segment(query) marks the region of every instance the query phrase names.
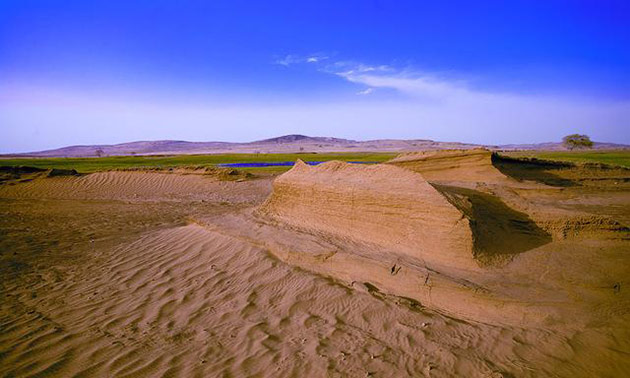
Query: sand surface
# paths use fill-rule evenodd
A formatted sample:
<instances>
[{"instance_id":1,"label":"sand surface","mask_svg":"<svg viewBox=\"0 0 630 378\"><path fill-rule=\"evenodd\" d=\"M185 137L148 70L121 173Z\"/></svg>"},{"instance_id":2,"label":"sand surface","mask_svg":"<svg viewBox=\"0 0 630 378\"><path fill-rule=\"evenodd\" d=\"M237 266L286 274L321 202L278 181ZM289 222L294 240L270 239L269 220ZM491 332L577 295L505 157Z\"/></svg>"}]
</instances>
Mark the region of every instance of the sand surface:
<instances>
[{"instance_id":1,"label":"sand surface","mask_svg":"<svg viewBox=\"0 0 630 378\"><path fill-rule=\"evenodd\" d=\"M398 176L421 175L388 187L386 178L392 180L392 168L375 168L387 174L343 174L345 169L362 170L336 162L291 173L272 186L273 177L227 182L211 176L147 172L106 172L76 177L49 177L32 173L0 185L0 376L252 376L367 377L417 376L436 377L620 377L630 371L630 245L627 228L630 210L626 173L547 168L536 171L487 165L476 170L481 176L491 170L493 179L485 181L448 172L458 161L443 165L439 169L395 167L406 171ZM431 202L467 221L467 230L495 236L499 258L487 259L473 248L478 239L431 262L436 249L424 250L421 263L405 237L394 236L405 243L387 243L388 229L377 227L385 205L398 204L393 220L408 217L427 196L414 194L410 182L424 188ZM365 189L360 196L348 195L348 181ZM360 203L344 208L344 198L361 198ZM419 214L415 228L432 228ZM464 164L486 164L475 155ZM435 176L424 178L418 170L433 171ZM322 190L335 200L327 205ZM526 227L512 233L513 224ZM311 184L291 186L293 181Z\"/></svg>"}]
</instances>

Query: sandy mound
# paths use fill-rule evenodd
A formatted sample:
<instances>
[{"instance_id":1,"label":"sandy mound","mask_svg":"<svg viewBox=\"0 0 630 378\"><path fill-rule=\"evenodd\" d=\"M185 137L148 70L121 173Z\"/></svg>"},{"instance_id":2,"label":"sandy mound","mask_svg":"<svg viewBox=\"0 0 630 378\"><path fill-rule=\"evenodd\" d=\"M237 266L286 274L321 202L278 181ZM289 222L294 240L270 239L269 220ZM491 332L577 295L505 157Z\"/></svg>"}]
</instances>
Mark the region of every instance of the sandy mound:
<instances>
[{"instance_id":1,"label":"sandy mound","mask_svg":"<svg viewBox=\"0 0 630 378\"><path fill-rule=\"evenodd\" d=\"M422 174L428 181L437 182L466 184L465 183L492 185L517 186L523 187L527 183L533 188L540 189L547 185L558 187L589 186L613 186L619 189L630 189L630 169L626 168L592 163L576 163L549 161L525 158L513 158L495 153L485 149L469 149L467 150L450 150L415 152L402 154L386 163L409 169Z\"/></svg>"},{"instance_id":2,"label":"sandy mound","mask_svg":"<svg viewBox=\"0 0 630 378\"><path fill-rule=\"evenodd\" d=\"M591 187L606 188L608 198L601 202L607 203L615 197L624 204L630 199L627 193L630 188L630 169L596 164L578 164L530 159L519 159L502 156L485 149L431 151L403 154L387 163L419 173L443 194L470 219L480 257L484 261L498 261L502 255L522 252L554 239L604 237L619 237L618 232L626 233L629 229L621 223L627 216L623 211L618 212L618 219L582 210L574 206L564 206L561 202L585 193L570 193L569 188Z\"/></svg>"},{"instance_id":3,"label":"sandy mound","mask_svg":"<svg viewBox=\"0 0 630 378\"><path fill-rule=\"evenodd\" d=\"M548 198L538 199L538 191L552 191L558 199L575 196L548 186L504 186L497 182L489 185L451 180L426 181L422 174L387 164L366 166L334 162L311 166L298 162L295 167L275 180L272 194L257 212L271 229L257 228L247 233L250 240L263 241L264 245L284 261L351 282L365 282L386 292L416 299L422 303L461 318L500 323L521 324L551 323L570 319L576 323L592 321L591 315L583 315L595 302L597 308L616 307L607 297L616 283L625 273L610 264L609 256L597 263L605 273L592 276L599 288L583 287L577 289L570 287L588 272L593 265L574 260L569 275L562 272L565 267L549 267L542 263L551 253L557 261L573 259L566 243L583 243L585 254L591 262L606 251L620 251L630 238L630 229L605 215L591 214L553 205ZM297 233L312 235L315 240L297 238ZM512 270L514 260L528 269ZM443 167L458 165L442 158ZM593 302L583 302L583 296L591 296ZM484 150L474 156L490 157ZM522 197L519 191L527 192L528 198ZM457 153L453 158L457 162L461 156Z\"/></svg>"},{"instance_id":4,"label":"sandy mound","mask_svg":"<svg viewBox=\"0 0 630 378\"><path fill-rule=\"evenodd\" d=\"M403 154L386 163L402 167L420 173L429 181L453 181L476 182L510 182L509 178L493 166L492 159L493 155L491 151L484 149L472 149L468 150L443 150L418 152Z\"/></svg>"},{"instance_id":5,"label":"sandy mound","mask_svg":"<svg viewBox=\"0 0 630 378\"><path fill-rule=\"evenodd\" d=\"M356 239L382 246L384 253L403 254L442 265L472 268L476 266L473 260L473 238L468 220L435 189L419 175L409 171L388 165L355 165L334 161L311 167L298 160L293 169L274 180L274 193L261 208L260 213L304 230L327 233L340 238Z\"/></svg>"},{"instance_id":6,"label":"sandy mound","mask_svg":"<svg viewBox=\"0 0 630 378\"><path fill-rule=\"evenodd\" d=\"M508 256L534 248L550 241L550 237L533 223L526 215L510 209L498 199L483 193L461 188L432 185L414 172L389 165L355 165L338 162L330 162L313 167L298 161L293 169L276 179L273 194L261 208L260 213L296 227L313 232L323 232L343 239L358 240L379 245L385 253L407 255L420 260L424 264L475 270L479 264L495 262L503 256Z\"/></svg>"},{"instance_id":7,"label":"sandy mound","mask_svg":"<svg viewBox=\"0 0 630 378\"><path fill-rule=\"evenodd\" d=\"M94 173L82 176L72 176L40 177L30 178L15 185L0 185L0 197L25 199L30 198L98 200L112 199L117 200L160 201L170 200L174 201L191 200L220 200L225 197L218 192L226 193L218 189L225 187L232 187L236 196L239 192L243 182L233 181L224 181L222 177L211 174L185 174L165 173L158 171L112 171Z\"/></svg>"}]
</instances>

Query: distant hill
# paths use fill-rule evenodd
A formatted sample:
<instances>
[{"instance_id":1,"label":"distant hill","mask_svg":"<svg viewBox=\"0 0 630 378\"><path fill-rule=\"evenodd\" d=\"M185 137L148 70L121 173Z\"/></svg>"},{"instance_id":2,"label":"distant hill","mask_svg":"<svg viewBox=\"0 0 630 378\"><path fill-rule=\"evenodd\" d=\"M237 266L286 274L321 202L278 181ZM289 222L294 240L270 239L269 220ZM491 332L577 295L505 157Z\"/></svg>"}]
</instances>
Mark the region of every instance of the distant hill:
<instances>
[{"instance_id":1,"label":"distant hill","mask_svg":"<svg viewBox=\"0 0 630 378\"><path fill-rule=\"evenodd\" d=\"M396 139L385 139L361 141L329 137L314 137L296 134L292 134L279 137L244 143L216 142L193 142L173 140L147 141L140 141L110 145L82 145L70 146L57 149L9 155L27 157L85 157L108 156L143 155L196 154L221 153L288 153L311 152L392 152L414 151L444 149L484 147L496 150L565 150L561 143L517 144L497 146L491 145L483 145L455 142L443 142L421 139L400 140ZM628 145L595 142L594 149L615 149L630 148Z\"/></svg>"},{"instance_id":2,"label":"distant hill","mask_svg":"<svg viewBox=\"0 0 630 378\"><path fill-rule=\"evenodd\" d=\"M287 135L263 140L262 140L249 143L252 144L272 144L295 143L325 143L346 144L357 143L357 141L337 138L329 137L311 137L303 135L296 134Z\"/></svg>"},{"instance_id":3,"label":"distant hill","mask_svg":"<svg viewBox=\"0 0 630 378\"><path fill-rule=\"evenodd\" d=\"M134 155L159 154L167 151L171 152L186 153L190 151L219 148L231 144L223 142L193 142L164 140L162 141L141 141L111 145L84 145L70 146L57 149L28 153L25 155L34 156L54 156L73 157L107 155L111 156L124 155Z\"/></svg>"},{"instance_id":4,"label":"distant hill","mask_svg":"<svg viewBox=\"0 0 630 378\"><path fill-rule=\"evenodd\" d=\"M503 145L499 146L500 149L511 150L535 150L556 151L567 150L565 146L560 142L546 142L548 143L528 144L515 144ZM598 142L594 142L592 149L599 150L625 149L629 149L630 145L612 143Z\"/></svg>"}]
</instances>

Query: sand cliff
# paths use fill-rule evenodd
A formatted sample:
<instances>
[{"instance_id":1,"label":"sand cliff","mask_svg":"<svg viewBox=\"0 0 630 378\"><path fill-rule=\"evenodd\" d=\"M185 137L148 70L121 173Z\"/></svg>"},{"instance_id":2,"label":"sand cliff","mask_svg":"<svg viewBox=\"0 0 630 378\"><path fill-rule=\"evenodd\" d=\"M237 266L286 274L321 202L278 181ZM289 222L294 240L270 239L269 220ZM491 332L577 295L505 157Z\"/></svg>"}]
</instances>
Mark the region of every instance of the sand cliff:
<instances>
[{"instance_id":1,"label":"sand cliff","mask_svg":"<svg viewBox=\"0 0 630 378\"><path fill-rule=\"evenodd\" d=\"M434 151L415 152L403 154L387 162L389 164L405 168L421 174L426 179L430 181L458 181L481 182L510 182L509 178L494 167L492 163L492 151L485 149L479 148L465 150L461 149Z\"/></svg>"}]
</instances>

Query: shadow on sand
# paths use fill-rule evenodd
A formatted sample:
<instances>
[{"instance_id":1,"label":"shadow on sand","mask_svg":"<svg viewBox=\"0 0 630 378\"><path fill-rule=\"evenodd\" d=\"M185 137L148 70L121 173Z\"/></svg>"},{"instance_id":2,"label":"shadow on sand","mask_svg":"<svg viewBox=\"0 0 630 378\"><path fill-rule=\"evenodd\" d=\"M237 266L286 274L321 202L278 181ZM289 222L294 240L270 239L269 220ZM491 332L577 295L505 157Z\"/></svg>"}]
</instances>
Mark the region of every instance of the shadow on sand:
<instances>
[{"instance_id":1,"label":"shadow on sand","mask_svg":"<svg viewBox=\"0 0 630 378\"><path fill-rule=\"evenodd\" d=\"M498 169L501 173L518 181L528 180L548 185L561 187L580 186L579 182L564 178L557 174L560 170L573 168L575 166L570 163L545 161L532 159L519 159L501 156L496 153L492 155L492 163L494 167Z\"/></svg>"},{"instance_id":2,"label":"shadow on sand","mask_svg":"<svg viewBox=\"0 0 630 378\"><path fill-rule=\"evenodd\" d=\"M462 211L469 220L474 239L474 257L483 265L500 263L509 260L515 255L538 247L552 241L551 235L543 230L531 220L527 214L512 209L497 197L471 189L444 185L432 184L435 188L445 196L449 202Z\"/></svg>"}]
</instances>

